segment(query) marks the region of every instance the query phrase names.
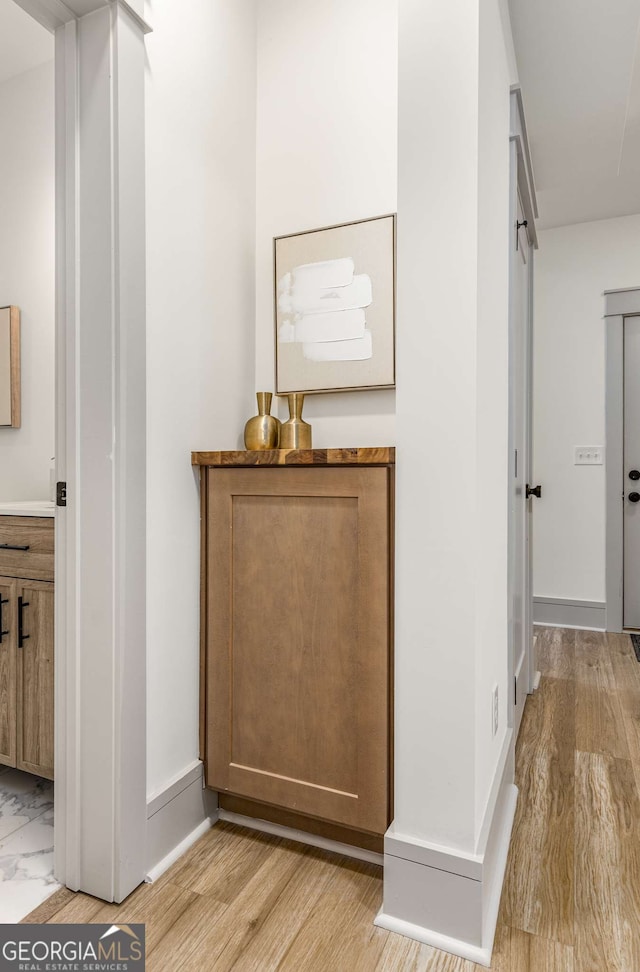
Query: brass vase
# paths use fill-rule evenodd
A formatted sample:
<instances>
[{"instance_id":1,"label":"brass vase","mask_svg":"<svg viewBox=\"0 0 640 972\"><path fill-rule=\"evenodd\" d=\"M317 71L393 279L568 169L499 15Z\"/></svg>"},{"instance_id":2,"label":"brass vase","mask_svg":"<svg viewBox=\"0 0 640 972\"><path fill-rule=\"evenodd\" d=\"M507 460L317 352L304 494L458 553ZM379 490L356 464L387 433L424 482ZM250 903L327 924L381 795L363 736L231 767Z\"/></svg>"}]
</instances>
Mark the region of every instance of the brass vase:
<instances>
[{"instance_id":1,"label":"brass vase","mask_svg":"<svg viewBox=\"0 0 640 972\"><path fill-rule=\"evenodd\" d=\"M270 415L272 392L259 392L256 394L259 414L251 418L245 425L244 436L246 450L268 450L278 448L281 424L278 419Z\"/></svg>"},{"instance_id":2,"label":"brass vase","mask_svg":"<svg viewBox=\"0 0 640 972\"><path fill-rule=\"evenodd\" d=\"M287 395L290 418L282 424L280 435L280 449L312 449L312 426L301 419L304 400L304 394L293 393Z\"/></svg>"}]
</instances>

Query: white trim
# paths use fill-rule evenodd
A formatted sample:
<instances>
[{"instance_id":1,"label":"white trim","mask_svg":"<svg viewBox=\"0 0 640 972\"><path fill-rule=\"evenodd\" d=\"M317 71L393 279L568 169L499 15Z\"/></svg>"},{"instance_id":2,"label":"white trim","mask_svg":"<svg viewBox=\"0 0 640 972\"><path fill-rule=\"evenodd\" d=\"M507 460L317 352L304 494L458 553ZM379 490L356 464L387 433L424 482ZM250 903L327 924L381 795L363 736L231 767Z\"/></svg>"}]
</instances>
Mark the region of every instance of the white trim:
<instances>
[{"instance_id":1,"label":"white trim","mask_svg":"<svg viewBox=\"0 0 640 972\"><path fill-rule=\"evenodd\" d=\"M510 229L509 252L509 290L508 351L508 454L509 458L508 481L508 535L507 568L508 582L507 586L508 610L507 640L508 674L507 722L510 727L514 725L516 715L514 701L515 666L514 629L515 579L515 535L514 518L512 510L512 458L515 454L514 417L514 327L513 286L515 255L512 243L511 234L516 231L517 211L517 148L515 142L510 138L509 147L509 224ZM513 114L514 106L512 98L511 109Z\"/></svg>"},{"instance_id":2,"label":"white trim","mask_svg":"<svg viewBox=\"0 0 640 972\"><path fill-rule=\"evenodd\" d=\"M538 241L535 220L538 215L538 211L533 171L521 92L519 85L514 85L511 90L510 127L510 142L515 145L517 162L517 184L520 194L527 224L527 233L530 242L534 248L538 249Z\"/></svg>"},{"instance_id":3,"label":"white trim","mask_svg":"<svg viewBox=\"0 0 640 972\"><path fill-rule=\"evenodd\" d=\"M76 415L76 387L79 283L77 263L78 235L78 115L77 26L75 20L57 28L55 36L56 246L56 446L56 479L66 481L72 495L77 495L79 484L76 466L77 440ZM80 887L80 833L81 805L78 737L80 717L78 701L77 604L77 564L78 510L74 504L57 509L55 520L55 735L56 811L54 825L54 873L57 880L75 891Z\"/></svg>"},{"instance_id":4,"label":"white trim","mask_svg":"<svg viewBox=\"0 0 640 972\"><path fill-rule=\"evenodd\" d=\"M485 852L481 855L469 855L450 848L446 852L447 868L443 869L426 863L424 843L392 833L385 840L385 881L383 906L375 920L376 925L484 965L489 966L497 921L500 900L518 794L517 787L505 780L502 785ZM396 855L400 846L407 852L412 843L414 848L413 857Z\"/></svg>"},{"instance_id":5,"label":"white trim","mask_svg":"<svg viewBox=\"0 0 640 972\"><path fill-rule=\"evenodd\" d=\"M624 351L624 317L620 315L605 315L605 426L606 538L606 630L616 632L623 631L623 509L621 498L624 490L623 481L623 443L624 421L623 393ZM605 311L610 310L610 297L605 297Z\"/></svg>"},{"instance_id":6,"label":"white trim","mask_svg":"<svg viewBox=\"0 0 640 972\"><path fill-rule=\"evenodd\" d=\"M145 313L144 132L144 34L150 28L126 0L16 0L40 25L55 32L56 260L56 478L68 482L68 506L56 515L55 665L56 763L55 878L65 885L110 900L122 900L143 878L146 833L146 665L144 631L145 555L139 516L143 508L146 434L144 414Z\"/></svg>"},{"instance_id":7,"label":"white trim","mask_svg":"<svg viewBox=\"0 0 640 972\"><path fill-rule=\"evenodd\" d=\"M15 0L15 2L39 23L47 29L54 31L68 23L74 22L77 18L76 14L71 8L71 4L62 2L62 0Z\"/></svg>"},{"instance_id":8,"label":"white trim","mask_svg":"<svg viewBox=\"0 0 640 972\"><path fill-rule=\"evenodd\" d=\"M126 12L131 19L135 22L138 28L143 35L146 35L152 32L152 28L148 23L133 7L127 0L111 0L112 3L116 3L122 10Z\"/></svg>"},{"instance_id":9,"label":"white trim","mask_svg":"<svg viewBox=\"0 0 640 972\"><path fill-rule=\"evenodd\" d=\"M526 174L533 216L537 218L539 214L535 186L535 180L532 161L521 87L519 83L512 85L510 89L511 101L511 133L520 137L526 168Z\"/></svg>"},{"instance_id":10,"label":"white trim","mask_svg":"<svg viewBox=\"0 0 640 972\"><path fill-rule=\"evenodd\" d=\"M300 843L330 851L344 856L382 866L384 859L382 854L340 842L268 821L263 820L220 809L218 813L219 819L261 832L270 834Z\"/></svg>"},{"instance_id":11,"label":"white trim","mask_svg":"<svg viewBox=\"0 0 640 972\"><path fill-rule=\"evenodd\" d=\"M623 456L624 418L623 391L624 387L624 317L640 314L640 288L628 288L619 290L605 291L605 424L606 461L605 466L606 488L606 609L605 630L620 633L623 629L624 520L622 499L624 492Z\"/></svg>"},{"instance_id":12,"label":"white trim","mask_svg":"<svg viewBox=\"0 0 640 972\"><path fill-rule=\"evenodd\" d=\"M491 953L495 936L502 892L519 793L517 786L513 783L505 783L501 793L501 798L494 817L485 855L485 865L483 873L483 910L482 943Z\"/></svg>"},{"instance_id":13,"label":"white trim","mask_svg":"<svg viewBox=\"0 0 640 972\"><path fill-rule=\"evenodd\" d=\"M127 0L15 0L16 3L44 27L53 31L66 24L81 18L113 4L121 6L137 23L143 34L151 33L152 29L144 19L132 6Z\"/></svg>"},{"instance_id":14,"label":"white trim","mask_svg":"<svg viewBox=\"0 0 640 972\"><path fill-rule=\"evenodd\" d=\"M516 245L519 215L518 206L521 200L527 222L526 235L529 249L527 262L528 280L527 318L525 323L527 348L527 369L523 377L527 384L526 419L526 439L524 455L518 457L520 470L524 469L524 480L531 482L533 459L532 411L533 367L533 278L534 250L537 246L535 223L537 208L520 89L516 86L511 88L510 102L509 181L509 312L508 368L509 378L508 403L508 579L508 715L507 724L517 733L523 711L523 704L516 705L517 699L524 699L530 691L534 668L532 644L532 607L529 596L532 580L532 546L528 539L525 552L528 589L526 598L514 588L515 578L516 538L520 530L516 513L513 509L514 465L516 452L515 421L517 397L522 390L516 387L515 379L516 365L515 361L517 309L515 305L515 277L519 261ZM516 608L523 611L523 626L531 635L529 648L516 681L516 646L514 642L514 612ZM531 512L528 506L525 510L527 535L531 529Z\"/></svg>"},{"instance_id":15,"label":"white trim","mask_svg":"<svg viewBox=\"0 0 640 972\"><path fill-rule=\"evenodd\" d=\"M604 291L605 303L605 317L628 316L640 314L640 288L625 288L617 290L610 290Z\"/></svg>"},{"instance_id":16,"label":"white trim","mask_svg":"<svg viewBox=\"0 0 640 972\"><path fill-rule=\"evenodd\" d=\"M70 19L56 29L56 477L68 483L68 506L56 516L56 796L55 877L63 884L108 900L121 900L143 880L146 869L146 766L145 539L139 511L144 509L146 440L144 370L145 337L144 114L144 40L138 24L120 4L107 4L80 20ZM39 0L51 12L55 4Z\"/></svg>"},{"instance_id":17,"label":"white trim","mask_svg":"<svg viewBox=\"0 0 640 972\"><path fill-rule=\"evenodd\" d=\"M467 960L486 967L490 967L491 957L491 950L480 946L471 945L461 940L440 934L423 927L386 914L382 908L374 920L375 925L388 931L401 935L437 949L459 956Z\"/></svg>"},{"instance_id":18,"label":"white trim","mask_svg":"<svg viewBox=\"0 0 640 972\"><path fill-rule=\"evenodd\" d=\"M174 777L163 787L147 797L147 817L149 818L177 796L192 783L199 780L204 788L203 769L203 764L201 760L196 760Z\"/></svg>"},{"instance_id":19,"label":"white trim","mask_svg":"<svg viewBox=\"0 0 640 972\"><path fill-rule=\"evenodd\" d=\"M488 843L495 814L502 788L505 783L513 783L515 774L515 741L513 728L509 727L505 733L501 750L485 809L477 843L477 853L482 854L486 853Z\"/></svg>"},{"instance_id":20,"label":"white trim","mask_svg":"<svg viewBox=\"0 0 640 972\"><path fill-rule=\"evenodd\" d=\"M606 630L606 603L602 601L577 600L575 599L534 596L534 624L553 627L578 628L588 630Z\"/></svg>"},{"instance_id":21,"label":"white trim","mask_svg":"<svg viewBox=\"0 0 640 972\"><path fill-rule=\"evenodd\" d=\"M145 883L153 883L161 876L200 839L203 835L207 833L215 823L217 819L217 812L216 814L204 820L176 846L152 868L150 868L145 878Z\"/></svg>"},{"instance_id":22,"label":"white trim","mask_svg":"<svg viewBox=\"0 0 640 972\"><path fill-rule=\"evenodd\" d=\"M428 867L480 882L482 878L483 854L467 852L440 845L397 832L393 823L385 834L385 857L389 855Z\"/></svg>"},{"instance_id":23,"label":"white trim","mask_svg":"<svg viewBox=\"0 0 640 972\"><path fill-rule=\"evenodd\" d=\"M218 817L216 793L204 787L203 764L199 761L189 766L163 789L150 798L147 803L147 851L147 875L158 872L159 868L164 869L179 856L177 850L197 832L201 833L206 823L210 826Z\"/></svg>"}]
</instances>

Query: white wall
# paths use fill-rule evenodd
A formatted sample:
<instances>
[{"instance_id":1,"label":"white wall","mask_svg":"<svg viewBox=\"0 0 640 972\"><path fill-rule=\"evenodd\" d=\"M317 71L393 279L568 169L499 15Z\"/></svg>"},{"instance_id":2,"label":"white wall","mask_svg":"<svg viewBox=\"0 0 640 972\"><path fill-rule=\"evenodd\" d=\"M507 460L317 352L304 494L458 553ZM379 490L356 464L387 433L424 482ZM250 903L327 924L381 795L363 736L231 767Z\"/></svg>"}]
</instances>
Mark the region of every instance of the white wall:
<instances>
[{"instance_id":1,"label":"white wall","mask_svg":"<svg viewBox=\"0 0 640 972\"><path fill-rule=\"evenodd\" d=\"M198 757L199 513L197 480L190 466L191 449L234 448L240 445L244 422L253 412L254 371L255 135L256 44L254 0L152 0L146 14L155 31L147 37L147 351L148 493L147 497L148 563L148 794L156 792Z\"/></svg>"},{"instance_id":2,"label":"white wall","mask_svg":"<svg viewBox=\"0 0 640 972\"><path fill-rule=\"evenodd\" d=\"M508 711L508 601L505 593L508 587L508 509L509 505L508 430L509 248L509 197L510 175L509 154L511 62L510 53L512 46L509 25L502 20L499 0L484 0L480 4L478 211L477 439L476 446L478 487L475 493L477 579L478 589L476 633L476 835L482 825L494 773L505 737ZM499 731L492 736L492 697L495 684L499 690Z\"/></svg>"},{"instance_id":3,"label":"white wall","mask_svg":"<svg viewBox=\"0 0 640 972\"><path fill-rule=\"evenodd\" d=\"M149 792L180 771L197 752L197 492L187 457L191 447L230 448L239 444L244 420L254 411L253 390L273 388L272 236L399 210L398 453L397 823L407 834L473 851L506 728L507 623L506 583L508 124L509 69L497 0L492 0L479 20L474 0L442 8L452 30L433 31L429 13L418 0L406 0L398 92L398 0L335 0L320 7L287 0L261 0L257 8L257 80L251 71L251 4L216 4L210 12L192 0L196 23L155 2L149 14L156 32L148 38L149 408ZM396 403L393 391L307 397L306 411L317 445L393 444L396 440ZM491 736L490 691L497 680L503 702L499 735ZM398 97L404 166L398 190ZM223 289L216 272L234 273L235 287ZM255 296L247 280L255 252ZM256 164L255 225L250 181ZM225 339L222 328L229 320L241 322ZM203 52L188 47L202 38ZM453 73L460 83L442 86Z\"/></svg>"},{"instance_id":4,"label":"white wall","mask_svg":"<svg viewBox=\"0 0 640 972\"><path fill-rule=\"evenodd\" d=\"M48 498L50 461L54 454L55 225L54 150L54 60L8 80L0 85L0 258L0 306L17 305L21 311L21 340L22 422L20 430L0 428L0 501Z\"/></svg>"},{"instance_id":5,"label":"white wall","mask_svg":"<svg viewBox=\"0 0 640 972\"><path fill-rule=\"evenodd\" d=\"M396 211L397 195L397 0L328 0L321 4L291 0L262 0L258 5L257 211L256 230L256 390L274 389L274 350L272 237ZM395 442L395 392L389 390L309 396L305 399L304 418L312 423L315 447L389 445ZM279 403L281 418L288 415L285 401Z\"/></svg>"},{"instance_id":6,"label":"white wall","mask_svg":"<svg viewBox=\"0 0 640 972\"><path fill-rule=\"evenodd\" d=\"M409 838L474 852L488 792L506 734L507 610L507 563L508 139L509 70L497 3L400 0L400 33L397 459L396 654L396 831ZM489 695L492 678L503 687L499 736L492 738Z\"/></svg>"},{"instance_id":7,"label":"white wall","mask_svg":"<svg viewBox=\"0 0 640 972\"><path fill-rule=\"evenodd\" d=\"M604 466L574 466L575 445L603 445L605 432L605 358L604 289L640 286L640 215L561 227L541 232L535 265L534 364L534 476L543 486L543 501L534 503L534 595L596 601L605 601L605 489Z\"/></svg>"}]
</instances>

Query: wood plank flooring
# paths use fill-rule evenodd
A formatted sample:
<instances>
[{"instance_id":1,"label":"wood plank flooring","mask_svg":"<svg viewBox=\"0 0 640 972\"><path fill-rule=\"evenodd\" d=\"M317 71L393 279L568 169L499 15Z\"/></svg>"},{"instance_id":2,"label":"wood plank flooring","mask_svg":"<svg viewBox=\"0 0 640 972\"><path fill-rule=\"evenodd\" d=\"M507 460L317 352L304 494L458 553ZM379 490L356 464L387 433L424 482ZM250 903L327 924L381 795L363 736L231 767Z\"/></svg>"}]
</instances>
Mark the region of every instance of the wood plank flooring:
<instances>
[{"instance_id":1,"label":"wood plank flooring","mask_svg":"<svg viewBox=\"0 0 640 972\"><path fill-rule=\"evenodd\" d=\"M537 657L542 676L539 690L527 702L517 748L516 771L520 793L491 967L497 972L640 972L640 668L627 635L537 628ZM382 869L220 822L157 882L137 889L122 905L112 905L62 889L25 921L146 922L149 972L277 972L479 972L480 966L373 927L372 922L382 900Z\"/></svg>"}]
</instances>

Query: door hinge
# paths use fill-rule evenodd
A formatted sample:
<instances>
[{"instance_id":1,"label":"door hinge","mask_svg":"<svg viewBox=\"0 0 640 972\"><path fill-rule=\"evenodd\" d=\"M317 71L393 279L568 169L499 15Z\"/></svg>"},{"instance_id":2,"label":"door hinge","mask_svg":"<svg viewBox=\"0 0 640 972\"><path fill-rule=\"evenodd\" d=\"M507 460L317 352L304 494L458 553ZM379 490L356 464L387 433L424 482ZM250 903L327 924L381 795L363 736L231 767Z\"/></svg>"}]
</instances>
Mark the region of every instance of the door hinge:
<instances>
[{"instance_id":1,"label":"door hinge","mask_svg":"<svg viewBox=\"0 0 640 972\"><path fill-rule=\"evenodd\" d=\"M514 706L517 706L517 676L514 676Z\"/></svg>"},{"instance_id":2,"label":"door hinge","mask_svg":"<svg viewBox=\"0 0 640 972\"><path fill-rule=\"evenodd\" d=\"M59 507L66 507L67 503L67 486L66 482L56 482L56 505Z\"/></svg>"},{"instance_id":3,"label":"door hinge","mask_svg":"<svg viewBox=\"0 0 640 972\"><path fill-rule=\"evenodd\" d=\"M516 253L519 249L519 230L524 227L526 229L528 226L528 220L518 221L516 218Z\"/></svg>"}]
</instances>

